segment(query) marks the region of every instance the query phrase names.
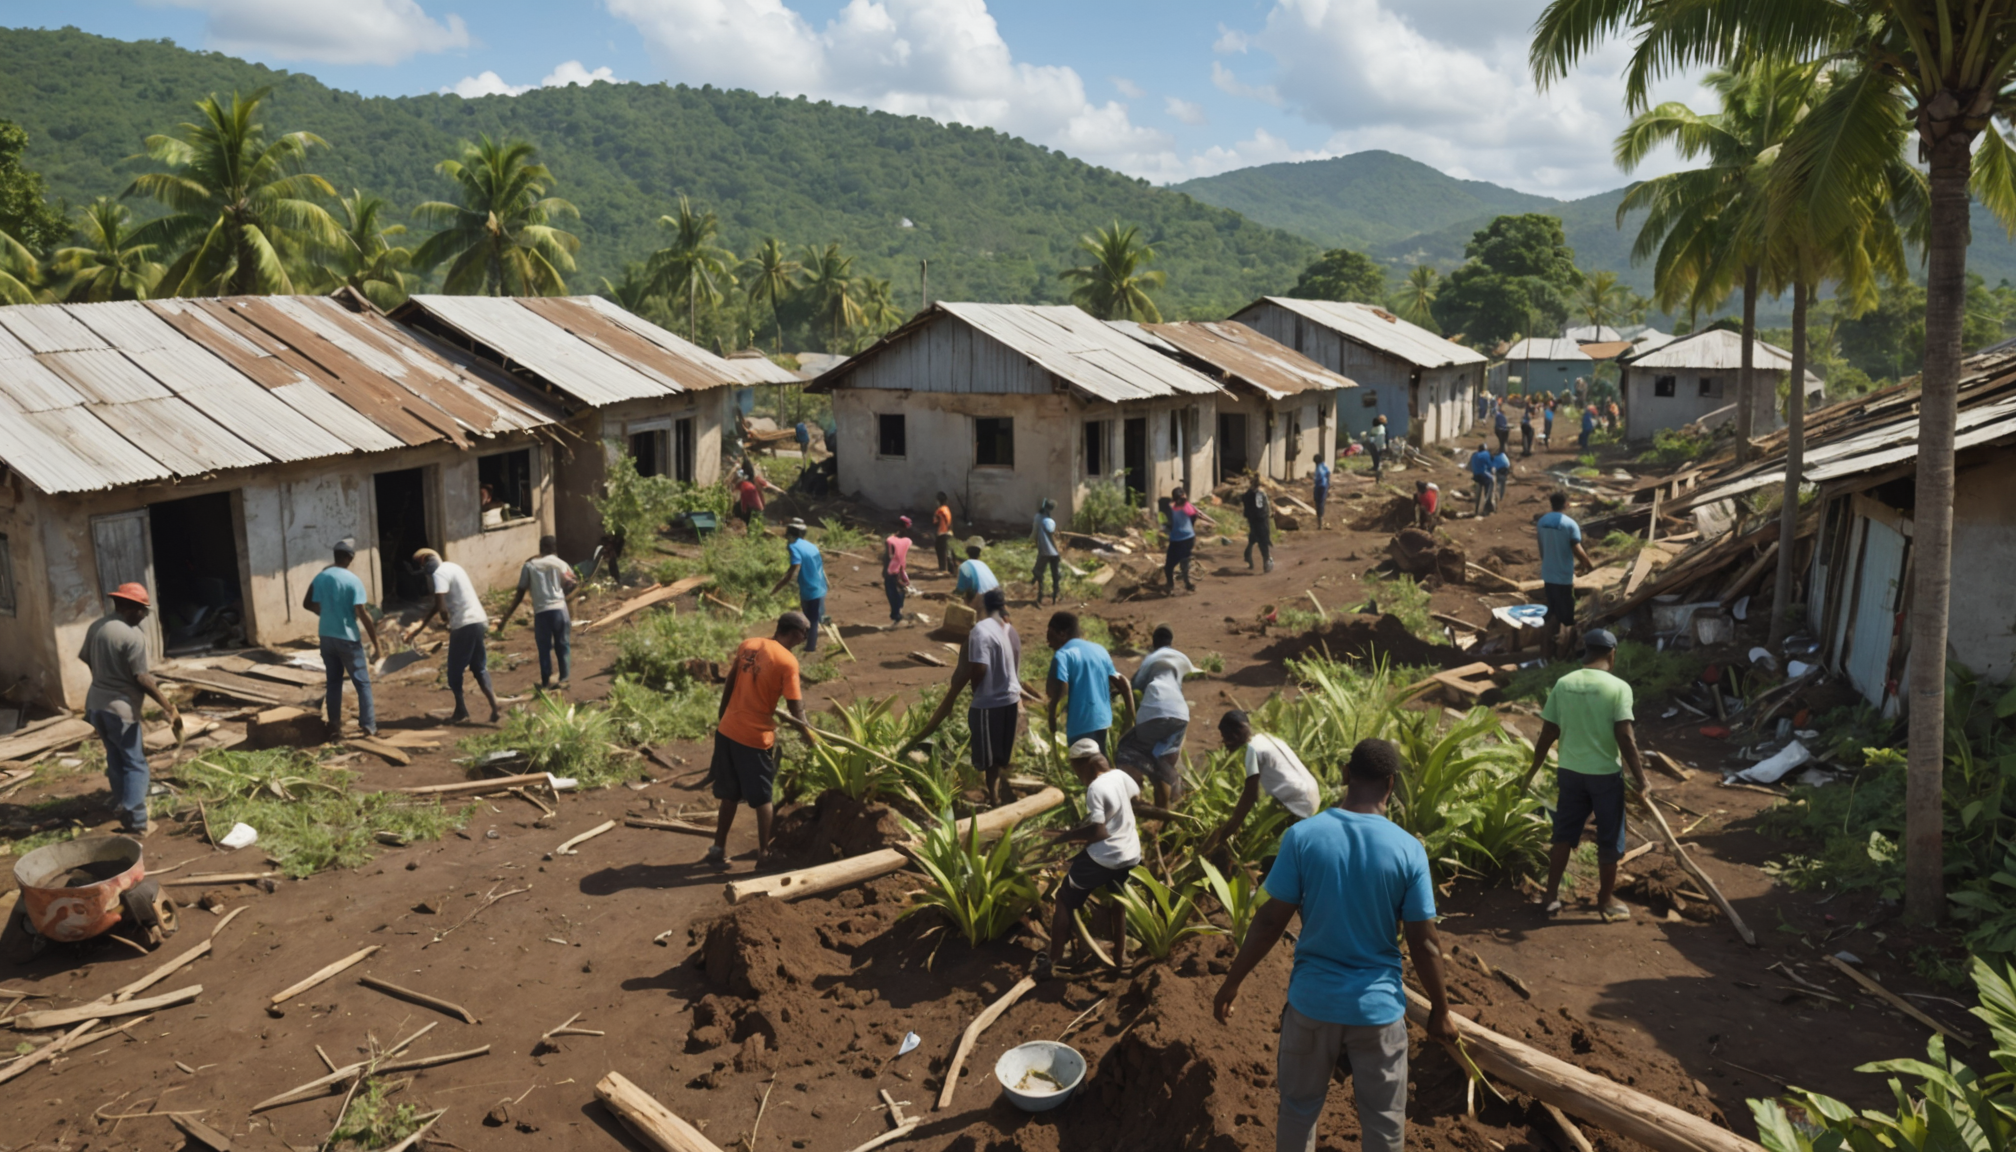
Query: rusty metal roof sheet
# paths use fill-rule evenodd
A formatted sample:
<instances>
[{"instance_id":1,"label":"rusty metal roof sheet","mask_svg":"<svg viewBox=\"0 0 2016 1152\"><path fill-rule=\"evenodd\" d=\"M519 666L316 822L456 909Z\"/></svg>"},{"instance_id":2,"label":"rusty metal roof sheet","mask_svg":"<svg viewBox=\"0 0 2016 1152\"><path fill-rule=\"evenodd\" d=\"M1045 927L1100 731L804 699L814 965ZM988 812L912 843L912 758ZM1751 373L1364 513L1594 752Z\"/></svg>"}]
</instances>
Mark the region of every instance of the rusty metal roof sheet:
<instances>
[{"instance_id":1,"label":"rusty metal roof sheet","mask_svg":"<svg viewBox=\"0 0 2016 1152\"><path fill-rule=\"evenodd\" d=\"M1309 300L1281 297L1265 297L1259 303L1270 303L1321 325L1354 342L1380 350L1422 369L1485 363L1488 359L1480 352L1448 340L1376 306L1362 303Z\"/></svg>"},{"instance_id":2,"label":"rusty metal roof sheet","mask_svg":"<svg viewBox=\"0 0 2016 1152\"><path fill-rule=\"evenodd\" d=\"M1355 382L1236 321L1189 321L1148 325L1115 325L1130 335L1146 336L1176 352L1211 366L1229 383L1243 385L1273 400L1308 391L1329 391L1357 387Z\"/></svg>"}]
</instances>

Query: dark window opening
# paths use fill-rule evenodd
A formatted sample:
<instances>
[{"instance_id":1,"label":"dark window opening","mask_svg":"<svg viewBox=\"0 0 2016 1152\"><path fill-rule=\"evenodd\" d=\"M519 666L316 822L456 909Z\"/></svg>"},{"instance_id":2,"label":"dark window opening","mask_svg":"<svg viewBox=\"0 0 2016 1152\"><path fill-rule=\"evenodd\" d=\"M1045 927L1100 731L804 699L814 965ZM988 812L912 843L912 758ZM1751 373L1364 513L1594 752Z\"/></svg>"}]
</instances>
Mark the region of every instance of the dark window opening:
<instances>
[{"instance_id":1,"label":"dark window opening","mask_svg":"<svg viewBox=\"0 0 2016 1152\"><path fill-rule=\"evenodd\" d=\"M1104 475L1107 467L1106 454L1106 441L1109 425L1106 421L1086 421L1084 425L1084 445L1085 475L1095 477Z\"/></svg>"},{"instance_id":2,"label":"dark window opening","mask_svg":"<svg viewBox=\"0 0 2016 1152\"><path fill-rule=\"evenodd\" d=\"M637 474L643 477L662 476L668 474L668 434L665 429L635 432L630 435L630 451Z\"/></svg>"},{"instance_id":3,"label":"dark window opening","mask_svg":"<svg viewBox=\"0 0 2016 1152\"><path fill-rule=\"evenodd\" d=\"M1138 506L1145 505L1147 492L1149 439L1147 417L1136 417L1124 419L1122 431L1125 483L1133 503Z\"/></svg>"},{"instance_id":4,"label":"dark window opening","mask_svg":"<svg viewBox=\"0 0 2016 1152\"><path fill-rule=\"evenodd\" d=\"M1674 397L1677 393L1677 378L1673 376L1659 376L1654 379L1654 395L1660 397Z\"/></svg>"},{"instance_id":5,"label":"dark window opening","mask_svg":"<svg viewBox=\"0 0 2016 1152\"><path fill-rule=\"evenodd\" d=\"M902 414L883 414L877 416L878 432L878 456L889 458L907 458L907 431L906 416Z\"/></svg>"},{"instance_id":6,"label":"dark window opening","mask_svg":"<svg viewBox=\"0 0 2016 1152\"><path fill-rule=\"evenodd\" d=\"M377 547L380 570L380 596L388 603L419 603L428 601L432 594L432 579L410 559L420 549L438 546L428 531L426 504L426 469L414 468L376 474L373 479L377 530Z\"/></svg>"},{"instance_id":7,"label":"dark window opening","mask_svg":"<svg viewBox=\"0 0 2016 1152\"><path fill-rule=\"evenodd\" d=\"M533 508L533 450L528 448L478 458L479 495L484 527L492 527L531 517Z\"/></svg>"},{"instance_id":8,"label":"dark window opening","mask_svg":"<svg viewBox=\"0 0 2016 1152\"><path fill-rule=\"evenodd\" d=\"M0 614L11 616L17 613L17 605L10 546L8 538L5 534L0 534Z\"/></svg>"},{"instance_id":9,"label":"dark window opening","mask_svg":"<svg viewBox=\"0 0 2016 1152\"><path fill-rule=\"evenodd\" d=\"M1701 377L1699 381L1699 396L1706 398L1721 398L1723 394L1723 388L1721 379L1717 377Z\"/></svg>"},{"instance_id":10,"label":"dark window opening","mask_svg":"<svg viewBox=\"0 0 2016 1152\"><path fill-rule=\"evenodd\" d=\"M975 467L1001 467L1012 468L1014 464L1014 438L1012 418L976 418L974 423L975 433Z\"/></svg>"},{"instance_id":11,"label":"dark window opening","mask_svg":"<svg viewBox=\"0 0 2016 1152\"><path fill-rule=\"evenodd\" d=\"M165 653L215 643L243 641L243 610L239 568L239 550L230 493L221 492L153 504L148 507L157 602Z\"/></svg>"},{"instance_id":12,"label":"dark window opening","mask_svg":"<svg viewBox=\"0 0 2016 1152\"><path fill-rule=\"evenodd\" d=\"M1242 413L1220 413L1218 417L1218 479L1221 483L1242 473L1248 468L1248 416Z\"/></svg>"}]
</instances>

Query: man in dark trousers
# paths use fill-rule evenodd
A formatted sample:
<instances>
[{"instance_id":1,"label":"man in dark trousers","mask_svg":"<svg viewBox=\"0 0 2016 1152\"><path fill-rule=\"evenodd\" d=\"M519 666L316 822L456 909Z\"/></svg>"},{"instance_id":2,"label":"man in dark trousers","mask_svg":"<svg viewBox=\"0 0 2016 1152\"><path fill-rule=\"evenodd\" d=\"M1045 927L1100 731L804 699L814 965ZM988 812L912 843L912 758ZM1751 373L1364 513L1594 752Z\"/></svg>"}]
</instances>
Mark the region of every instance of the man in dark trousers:
<instances>
[{"instance_id":1,"label":"man in dark trousers","mask_svg":"<svg viewBox=\"0 0 2016 1152\"><path fill-rule=\"evenodd\" d=\"M93 678L85 700L85 719L100 736L106 755L106 773L111 799L123 832L143 836L149 829L148 797L150 772L143 745L142 696L155 700L179 737L184 724L173 702L163 693L149 670L148 641L141 627L150 610L150 598L145 586L126 582L111 592L112 612L90 626L77 657L89 666Z\"/></svg>"},{"instance_id":2,"label":"man in dark trousers","mask_svg":"<svg viewBox=\"0 0 2016 1152\"><path fill-rule=\"evenodd\" d=\"M1546 609L1543 631L1543 659L1553 659L1562 627L1573 628L1575 613L1574 580L1579 565L1584 571L1595 568L1594 562L1583 546L1583 536L1579 524L1566 514L1567 494L1558 490L1550 495L1550 512L1541 516L1536 524Z\"/></svg>"},{"instance_id":3,"label":"man in dark trousers","mask_svg":"<svg viewBox=\"0 0 2016 1152\"><path fill-rule=\"evenodd\" d=\"M1258 547L1263 564L1263 571L1271 573L1274 567L1271 555L1272 504L1262 486L1260 474L1256 471L1250 475L1249 487L1241 498L1241 508L1248 527L1248 538L1244 556L1249 569L1253 568L1253 550Z\"/></svg>"},{"instance_id":4,"label":"man in dark trousers","mask_svg":"<svg viewBox=\"0 0 2016 1152\"><path fill-rule=\"evenodd\" d=\"M1408 1078L1406 1004L1398 937L1402 934L1432 1008L1424 1029L1430 1038L1448 1044L1457 1040L1445 988L1429 863L1421 844L1384 815L1403 762L1395 746L1372 738L1356 745L1347 764L1347 789L1342 803L1288 828L1264 885L1268 895L1213 1001L1218 1021L1229 1024L1244 979L1272 951L1299 911L1302 919L1277 1049L1277 1083L1280 1094L1275 1152L1315 1152L1318 1124L1340 1055L1348 1055L1364 1152L1403 1152Z\"/></svg>"},{"instance_id":5,"label":"man in dark trousers","mask_svg":"<svg viewBox=\"0 0 2016 1152\"><path fill-rule=\"evenodd\" d=\"M1510 427L1509 418L1502 399L1494 403L1493 431L1497 440L1499 453L1505 452L1509 441Z\"/></svg>"},{"instance_id":6,"label":"man in dark trousers","mask_svg":"<svg viewBox=\"0 0 2016 1152\"><path fill-rule=\"evenodd\" d=\"M1651 793L1634 735L1634 695L1628 683L1614 675L1616 639L1608 630L1596 629L1585 635L1582 667L1561 678L1550 691L1542 711L1543 725L1536 743L1528 780L1542 768L1549 750L1559 741L1557 777L1558 798L1550 847L1549 879L1539 906L1550 915L1563 909L1558 889L1567 864L1589 818L1595 817L1599 874L1598 912L1606 921L1630 919L1630 909L1614 896L1616 876L1626 842L1624 767L1628 767L1642 794Z\"/></svg>"},{"instance_id":7,"label":"man in dark trousers","mask_svg":"<svg viewBox=\"0 0 2016 1152\"><path fill-rule=\"evenodd\" d=\"M981 594L985 614L970 630L947 690L928 721L912 740L913 745L930 737L948 717L967 685L972 685L972 698L967 712L973 768L982 774L990 805L1002 803L1006 798L1004 782L1012 768L1012 758L1025 695L1017 676L1023 647L1018 631L1009 622L1004 590L998 587Z\"/></svg>"},{"instance_id":8,"label":"man in dark trousers","mask_svg":"<svg viewBox=\"0 0 2016 1152\"><path fill-rule=\"evenodd\" d=\"M813 626L803 613L788 610L779 617L772 637L745 639L733 655L722 695L709 778L719 809L714 843L707 851L703 861L719 872L729 867L725 849L739 803L754 809L758 824L757 867L768 862L777 763L775 714L780 698L809 743L819 743L805 719L798 662L790 650L804 643Z\"/></svg>"},{"instance_id":9,"label":"man in dark trousers","mask_svg":"<svg viewBox=\"0 0 2016 1152\"><path fill-rule=\"evenodd\" d=\"M346 676L353 682L358 699L358 725L365 737L377 735L370 666L365 659L365 643L368 638L372 662L380 660L380 643L366 604L368 591L360 578L351 569L357 549L354 539L346 537L333 545L333 562L313 579L304 597L303 608L318 616L318 639L326 676L327 735L332 741L341 738L342 685Z\"/></svg>"}]
</instances>

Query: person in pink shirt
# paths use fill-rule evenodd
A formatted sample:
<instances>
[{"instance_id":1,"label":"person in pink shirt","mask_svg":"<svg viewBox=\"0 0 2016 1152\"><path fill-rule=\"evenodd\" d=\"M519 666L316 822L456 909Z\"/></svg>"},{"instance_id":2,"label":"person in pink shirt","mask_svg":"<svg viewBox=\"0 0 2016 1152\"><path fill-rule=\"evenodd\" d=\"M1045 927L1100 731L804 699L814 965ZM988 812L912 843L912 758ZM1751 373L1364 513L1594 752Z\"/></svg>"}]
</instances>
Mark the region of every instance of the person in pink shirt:
<instances>
[{"instance_id":1,"label":"person in pink shirt","mask_svg":"<svg viewBox=\"0 0 2016 1152\"><path fill-rule=\"evenodd\" d=\"M902 610L910 583L906 560L913 542L908 535L913 523L910 517L900 516L898 530L885 539L884 569L884 586L890 609L890 621L892 627L902 622Z\"/></svg>"}]
</instances>

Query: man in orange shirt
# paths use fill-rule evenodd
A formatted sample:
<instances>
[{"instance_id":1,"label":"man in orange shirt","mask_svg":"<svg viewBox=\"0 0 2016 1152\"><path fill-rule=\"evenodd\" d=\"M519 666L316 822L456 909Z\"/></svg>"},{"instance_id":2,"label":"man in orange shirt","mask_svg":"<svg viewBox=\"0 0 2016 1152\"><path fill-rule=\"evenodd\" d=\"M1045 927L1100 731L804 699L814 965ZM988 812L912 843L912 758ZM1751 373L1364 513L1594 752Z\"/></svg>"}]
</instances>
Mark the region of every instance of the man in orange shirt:
<instances>
[{"instance_id":1,"label":"man in orange shirt","mask_svg":"<svg viewBox=\"0 0 2016 1152\"><path fill-rule=\"evenodd\" d=\"M779 617L772 639L747 639L736 649L724 687L709 778L715 798L720 802L715 841L706 853L705 862L719 872L729 868L725 849L738 804L745 803L755 811L758 823L757 867L768 861L773 811L773 789L776 773L776 736L775 713L780 697L810 744L818 741L805 719L797 660L790 652L808 638L811 623L804 614L790 610Z\"/></svg>"},{"instance_id":2,"label":"man in orange shirt","mask_svg":"<svg viewBox=\"0 0 2016 1152\"><path fill-rule=\"evenodd\" d=\"M946 494L942 491L937 494L937 505L933 514L934 544L937 558L941 572L952 572L955 566L951 548L953 517Z\"/></svg>"}]
</instances>

